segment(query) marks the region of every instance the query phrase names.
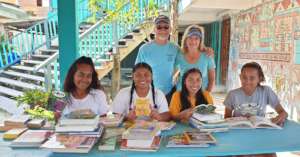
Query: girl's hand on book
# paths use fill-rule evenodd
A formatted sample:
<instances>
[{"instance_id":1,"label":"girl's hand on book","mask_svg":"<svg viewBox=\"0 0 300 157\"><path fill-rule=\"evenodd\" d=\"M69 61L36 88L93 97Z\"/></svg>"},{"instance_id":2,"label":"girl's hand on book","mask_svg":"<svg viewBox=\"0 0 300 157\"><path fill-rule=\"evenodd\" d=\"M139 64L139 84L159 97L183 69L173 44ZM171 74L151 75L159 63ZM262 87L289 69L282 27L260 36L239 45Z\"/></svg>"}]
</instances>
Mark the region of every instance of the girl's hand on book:
<instances>
[{"instance_id":1,"label":"girl's hand on book","mask_svg":"<svg viewBox=\"0 0 300 157\"><path fill-rule=\"evenodd\" d=\"M194 109L190 108L188 109L187 109L181 112L180 115L182 120L184 121L188 121L192 115L193 114L193 110Z\"/></svg>"},{"instance_id":2,"label":"girl's hand on book","mask_svg":"<svg viewBox=\"0 0 300 157\"><path fill-rule=\"evenodd\" d=\"M161 117L157 109L151 109L150 117L153 119L160 121L161 119Z\"/></svg>"},{"instance_id":3,"label":"girl's hand on book","mask_svg":"<svg viewBox=\"0 0 300 157\"><path fill-rule=\"evenodd\" d=\"M126 118L128 121L134 121L137 117L135 112L135 108L131 110L130 110Z\"/></svg>"},{"instance_id":4,"label":"girl's hand on book","mask_svg":"<svg viewBox=\"0 0 300 157\"><path fill-rule=\"evenodd\" d=\"M280 114L274 118L271 119L272 122L280 126L284 126L283 125L287 117L287 114L284 112Z\"/></svg>"}]
</instances>

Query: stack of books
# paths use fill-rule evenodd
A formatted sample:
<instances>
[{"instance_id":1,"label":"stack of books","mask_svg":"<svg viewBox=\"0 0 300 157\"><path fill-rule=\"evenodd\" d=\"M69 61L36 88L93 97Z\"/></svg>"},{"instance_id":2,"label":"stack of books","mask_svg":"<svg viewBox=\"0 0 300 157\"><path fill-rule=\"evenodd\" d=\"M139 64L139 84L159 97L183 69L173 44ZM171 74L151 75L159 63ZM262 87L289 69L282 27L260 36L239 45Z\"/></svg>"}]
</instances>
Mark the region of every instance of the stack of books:
<instances>
[{"instance_id":1,"label":"stack of books","mask_svg":"<svg viewBox=\"0 0 300 157\"><path fill-rule=\"evenodd\" d=\"M65 153L88 153L95 144L98 141L102 134L104 130L103 126L99 124L99 117L97 116L91 119L70 119L64 118L60 120L55 128L55 135L51 136L49 140L44 143L41 147L42 148L50 150L54 152Z\"/></svg>"},{"instance_id":2,"label":"stack of books","mask_svg":"<svg viewBox=\"0 0 300 157\"><path fill-rule=\"evenodd\" d=\"M150 122L142 121L141 122L137 121L134 125L125 131L122 135L122 139L120 149L122 150L141 151L156 151L159 149L160 141L160 136L159 136L161 131L159 126L158 123L154 122Z\"/></svg>"},{"instance_id":3,"label":"stack of books","mask_svg":"<svg viewBox=\"0 0 300 157\"><path fill-rule=\"evenodd\" d=\"M168 147L172 148L183 147L208 147L212 144L216 144L217 141L216 140L210 133L204 132L183 132L183 133L175 135L169 136L167 145L165 146Z\"/></svg>"},{"instance_id":4,"label":"stack of books","mask_svg":"<svg viewBox=\"0 0 300 157\"><path fill-rule=\"evenodd\" d=\"M53 133L53 131L49 130L28 130L25 132L16 139L10 144L11 147L16 148L23 147L21 148L34 147L40 147L42 143L46 141Z\"/></svg>"},{"instance_id":5,"label":"stack of books","mask_svg":"<svg viewBox=\"0 0 300 157\"><path fill-rule=\"evenodd\" d=\"M176 126L176 122L172 121L168 122L159 121L158 124L161 130L162 131L166 131L171 130Z\"/></svg>"},{"instance_id":6,"label":"stack of books","mask_svg":"<svg viewBox=\"0 0 300 157\"><path fill-rule=\"evenodd\" d=\"M103 128L101 127L99 127L99 117L97 116L91 119L76 119L66 118L62 118L55 127L55 132L58 133L89 133L94 134L92 133L97 133L99 128Z\"/></svg>"},{"instance_id":7,"label":"stack of books","mask_svg":"<svg viewBox=\"0 0 300 157\"><path fill-rule=\"evenodd\" d=\"M207 132L224 132L229 130L229 127L226 121L224 120L222 115L217 113L211 113L203 114L195 112L194 112L192 116L189 121L191 125L192 126L198 129L200 129L200 131Z\"/></svg>"},{"instance_id":8,"label":"stack of books","mask_svg":"<svg viewBox=\"0 0 300 157\"><path fill-rule=\"evenodd\" d=\"M120 114L111 114L109 115L108 115L104 117L100 117L100 124L102 124L105 128L112 127L116 127L120 126L124 119L124 115Z\"/></svg>"},{"instance_id":9,"label":"stack of books","mask_svg":"<svg viewBox=\"0 0 300 157\"><path fill-rule=\"evenodd\" d=\"M59 134L55 133L50 139L43 144L42 144L41 148L49 150L53 152L64 153L88 153L92 148L98 140L99 137L90 135L84 135L64 134Z\"/></svg>"},{"instance_id":10,"label":"stack of books","mask_svg":"<svg viewBox=\"0 0 300 157\"><path fill-rule=\"evenodd\" d=\"M98 150L103 151L114 151L115 149L118 138L119 137L114 136L116 137L105 138L107 139L101 139L100 143L98 147Z\"/></svg>"},{"instance_id":11,"label":"stack of books","mask_svg":"<svg viewBox=\"0 0 300 157\"><path fill-rule=\"evenodd\" d=\"M34 119L30 120L27 124L27 127L30 129L39 129L43 127L45 125L46 121L45 119Z\"/></svg>"},{"instance_id":12,"label":"stack of books","mask_svg":"<svg viewBox=\"0 0 300 157\"><path fill-rule=\"evenodd\" d=\"M114 151L116 147L117 142L118 142L125 130L125 128L119 127L112 127L114 128L109 128L105 129L105 133L104 134L101 138L101 140L98 147L98 150L103 151Z\"/></svg>"},{"instance_id":13,"label":"stack of books","mask_svg":"<svg viewBox=\"0 0 300 157\"><path fill-rule=\"evenodd\" d=\"M13 140L17 138L18 137L28 129L26 128L14 128L16 129L11 129L7 131L3 134L3 139L6 140Z\"/></svg>"},{"instance_id":14,"label":"stack of books","mask_svg":"<svg viewBox=\"0 0 300 157\"><path fill-rule=\"evenodd\" d=\"M0 131L7 131L11 129L18 128L25 128L27 127L27 123L30 119L30 116L28 115L19 115L10 117L9 118L4 120L3 123L0 124Z\"/></svg>"}]
</instances>

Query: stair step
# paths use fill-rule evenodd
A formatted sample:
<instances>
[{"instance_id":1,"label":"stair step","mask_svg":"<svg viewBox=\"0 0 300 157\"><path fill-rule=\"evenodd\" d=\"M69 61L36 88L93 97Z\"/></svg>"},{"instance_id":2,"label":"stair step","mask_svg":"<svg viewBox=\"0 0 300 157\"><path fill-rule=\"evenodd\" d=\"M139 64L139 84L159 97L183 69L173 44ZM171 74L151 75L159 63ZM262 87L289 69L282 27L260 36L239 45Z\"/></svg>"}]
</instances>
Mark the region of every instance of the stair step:
<instances>
[{"instance_id":1,"label":"stair step","mask_svg":"<svg viewBox=\"0 0 300 157\"><path fill-rule=\"evenodd\" d=\"M122 39L118 41L118 45L121 46L127 45L126 44L126 40L123 39L122 41Z\"/></svg>"},{"instance_id":2,"label":"stair step","mask_svg":"<svg viewBox=\"0 0 300 157\"><path fill-rule=\"evenodd\" d=\"M41 64L42 62L43 61L30 60L22 60L22 62L30 64Z\"/></svg>"},{"instance_id":3,"label":"stair step","mask_svg":"<svg viewBox=\"0 0 300 157\"><path fill-rule=\"evenodd\" d=\"M10 66L11 69L14 69L28 71L33 72L34 71L34 67L31 67L19 65L13 65L15 66ZM40 69L42 70L38 71L42 73L43 71L43 69Z\"/></svg>"},{"instance_id":4,"label":"stair step","mask_svg":"<svg viewBox=\"0 0 300 157\"><path fill-rule=\"evenodd\" d=\"M44 78L39 76L32 75L19 72L11 71L4 71L3 74L7 74L7 75L19 77L24 78L31 80L36 81L44 82Z\"/></svg>"},{"instance_id":5,"label":"stair step","mask_svg":"<svg viewBox=\"0 0 300 157\"><path fill-rule=\"evenodd\" d=\"M131 32L136 33L141 33L140 29L135 29Z\"/></svg>"},{"instance_id":6,"label":"stair step","mask_svg":"<svg viewBox=\"0 0 300 157\"><path fill-rule=\"evenodd\" d=\"M15 66L10 66L11 69L21 70L26 71L33 73L34 71L34 67L31 67L19 65L13 65ZM39 69L37 72L44 74L44 69ZM54 73L53 69L51 72L52 76ZM59 73L58 74L59 76Z\"/></svg>"},{"instance_id":7,"label":"stair step","mask_svg":"<svg viewBox=\"0 0 300 157\"><path fill-rule=\"evenodd\" d=\"M11 96L16 97L23 95L23 92L9 88L2 86L0 86L0 93Z\"/></svg>"},{"instance_id":8,"label":"stair step","mask_svg":"<svg viewBox=\"0 0 300 157\"><path fill-rule=\"evenodd\" d=\"M132 33L127 35L122 39L125 39L127 41L133 41L134 39L134 35Z\"/></svg>"},{"instance_id":9,"label":"stair step","mask_svg":"<svg viewBox=\"0 0 300 157\"><path fill-rule=\"evenodd\" d=\"M37 58L41 58L46 59L50 57L52 55L45 55L39 54L35 54L30 57Z\"/></svg>"},{"instance_id":10,"label":"stair step","mask_svg":"<svg viewBox=\"0 0 300 157\"><path fill-rule=\"evenodd\" d=\"M57 52L59 50L51 49L40 49L41 55L51 55Z\"/></svg>"},{"instance_id":11,"label":"stair step","mask_svg":"<svg viewBox=\"0 0 300 157\"><path fill-rule=\"evenodd\" d=\"M24 111L22 106L17 107L19 106L17 106L17 101L14 100L3 96L0 96L0 108L1 108L11 114L22 114Z\"/></svg>"},{"instance_id":12,"label":"stair step","mask_svg":"<svg viewBox=\"0 0 300 157\"><path fill-rule=\"evenodd\" d=\"M23 82L16 80L6 78L2 77L0 77L0 82L14 86L17 86L22 88L31 89L39 89L43 90L43 88L44 87L40 86L33 84Z\"/></svg>"}]
</instances>

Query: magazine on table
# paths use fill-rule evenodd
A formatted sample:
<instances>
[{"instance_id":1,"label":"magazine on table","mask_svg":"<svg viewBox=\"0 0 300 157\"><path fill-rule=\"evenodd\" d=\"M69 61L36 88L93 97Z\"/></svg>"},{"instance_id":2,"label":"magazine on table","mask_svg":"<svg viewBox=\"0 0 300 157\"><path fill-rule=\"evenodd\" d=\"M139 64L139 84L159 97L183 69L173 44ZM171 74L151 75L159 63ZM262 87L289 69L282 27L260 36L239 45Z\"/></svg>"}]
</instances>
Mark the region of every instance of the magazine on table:
<instances>
[{"instance_id":1,"label":"magazine on table","mask_svg":"<svg viewBox=\"0 0 300 157\"><path fill-rule=\"evenodd\" d=\"M211 143L212 144L216 144L217 142L217 141L210 133L204 132L183 132L185 133L170 136L166 147L209 147Z\"/></svg>"},{"instance_id":2,"label":"magazine on table","mask_svg":"<svg viewBox=\"0 0 300 157\"><path fill-rule=\"evenodd\" d=\"M252 116L250 117L235 117L227 118L226 120L230 128L242 129L255 128L259 128L276 129L282 129L282 127L274 123L269 119L264 117L256 116Z\"/></svg>"},{"instance_id":3,"label":"magazine on table","mask_svg":"<svg viewBox=\"0 0 300 157\"><path fill-rule=\"evenodd\" d=\"M74 135L58 134L54 134L51 138L42 145L41 148L50 150L54 152L65 153L88 153L92 148L99 138L97 137L81 135Z\"/></svg>"}]
</instances>

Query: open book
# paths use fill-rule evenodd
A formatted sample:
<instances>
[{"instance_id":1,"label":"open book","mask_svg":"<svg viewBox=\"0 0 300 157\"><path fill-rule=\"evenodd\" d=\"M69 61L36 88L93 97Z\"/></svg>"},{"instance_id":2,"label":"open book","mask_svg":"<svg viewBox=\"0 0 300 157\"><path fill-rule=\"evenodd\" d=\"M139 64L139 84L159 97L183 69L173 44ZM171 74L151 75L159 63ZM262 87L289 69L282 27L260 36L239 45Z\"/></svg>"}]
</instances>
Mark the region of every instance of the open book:
<instances>
[{"instance_id":1,"label":"open book","mask_svg":"<svg viewBox=\"0 0 300 157\"><path fill-rule=\"evenodd\" d=\"M254 116L252 116L248 118L246 117L235 117L227 118L226 120L230 128L240 129L255 128L260 128L277 129L281 129L283 128L279 126L271 121L271 120L264 117Z\"/></svg>"},{"instance_id":2,"label":"open book","mask_svg":"<svg viewBox=\"0 0 300 157\"><path fill-rule=\"evenodd\" d=\"M201 105L197 105L197 106L193 108L194 112L201 114L205 114L214 113L214 112L216 108L214 105L210 104L199 104Z\"/></svg>"},{"instance_id":3,"label":"open book","mask_svg":"<svg viewBox=\"0 0 300 157\"><path fill-rule=\"evenodd\" d=\"M217 142L215 138L209 133L201 132L191 132L187 131L189 132L184 132L180 134L169 136L169 139L167 144L166 147L209 147L210 144L216 144Z\"/></svg>"}]
</instances>

